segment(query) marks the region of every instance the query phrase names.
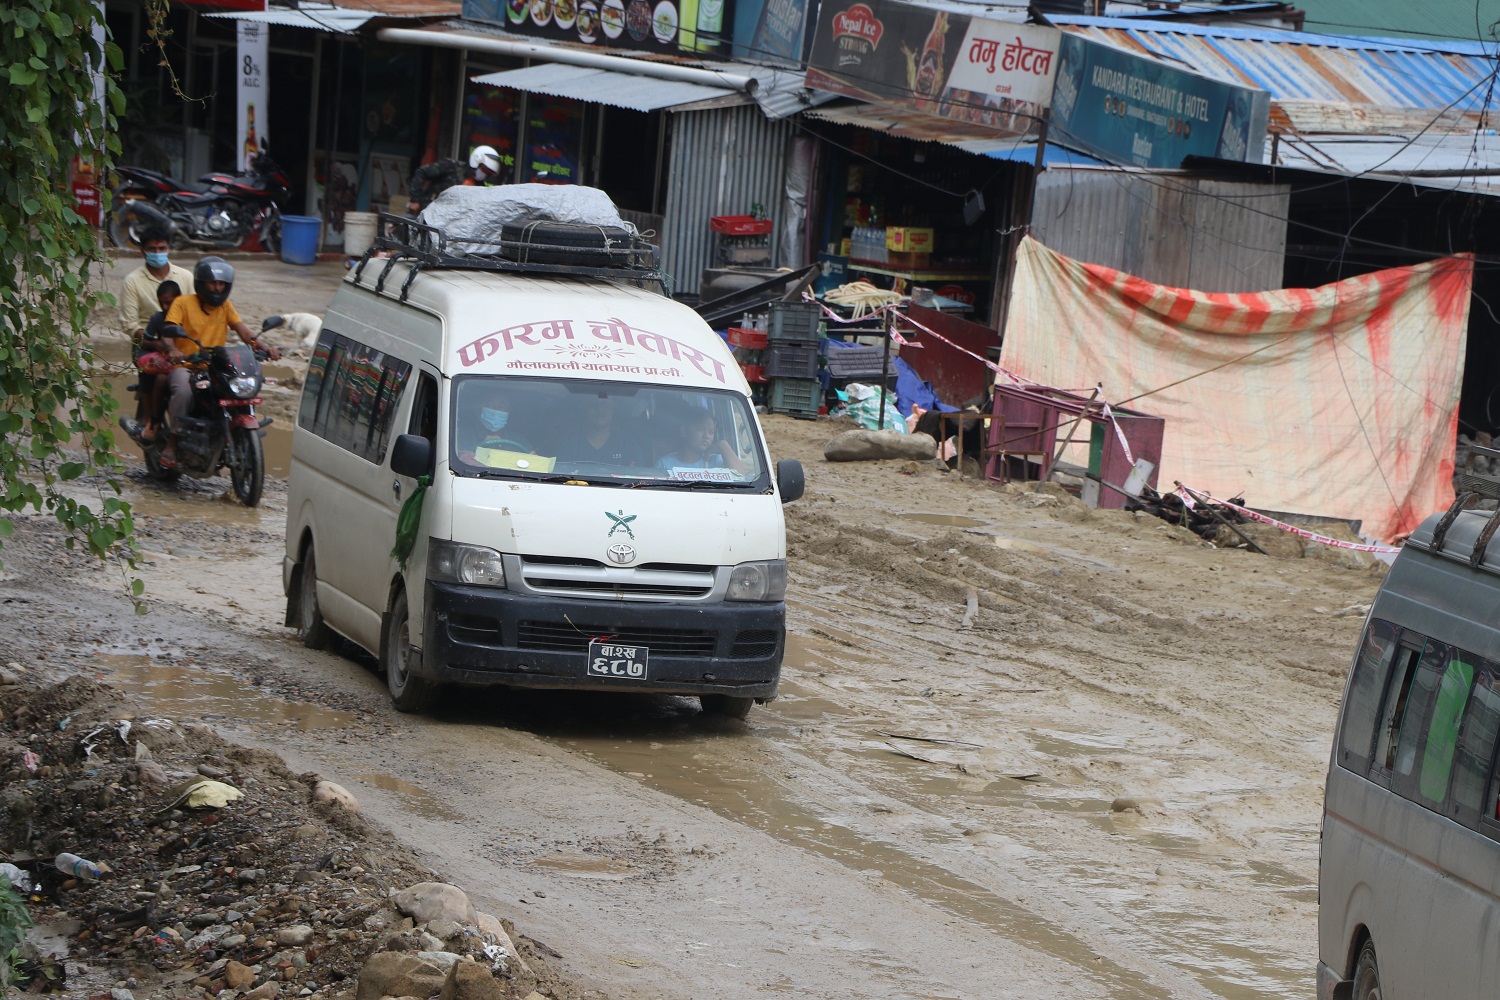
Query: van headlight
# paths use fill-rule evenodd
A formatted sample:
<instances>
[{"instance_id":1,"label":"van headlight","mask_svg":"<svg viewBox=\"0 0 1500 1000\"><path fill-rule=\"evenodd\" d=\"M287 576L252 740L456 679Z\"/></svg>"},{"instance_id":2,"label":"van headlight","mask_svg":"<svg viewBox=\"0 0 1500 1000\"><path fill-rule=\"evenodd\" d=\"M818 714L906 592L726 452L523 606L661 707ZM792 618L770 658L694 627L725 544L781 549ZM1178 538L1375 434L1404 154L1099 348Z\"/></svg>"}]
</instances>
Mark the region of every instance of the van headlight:
<instances>
[{"instance_id":1,"label":"van headlight","mask_svg":"<svg viewBox=\"0 0 1500 1000\"><path fill-rule=\"evenodd\" d=\"M754 601L771 602L784 600L787 580L785 559L743 563L735 566L731 573L725 597L726 601Z\"/></svg>"},{"instance_id":2,"label":"van headlight","mask_svg":"<svg viewBox=\"0 0 1500 1000\"><path fill-rule=\"evenodd\" d=\"M428 576L432 581L495 587L504 587L506 583L501 554L494 549L431 538L428 553Z\"/></svg>"},{"instance_id":3,"label":"van headlight","mask_svg":"<svg viewBox=\"0 0 1500 1000\"><path fill-rule=\"evenodd\" d=\"M258 379L252 375L241 375L232 377L228 381L228 389L234 397L242 399L254 396L258 387Z\"/></svg>"}]
</instances>

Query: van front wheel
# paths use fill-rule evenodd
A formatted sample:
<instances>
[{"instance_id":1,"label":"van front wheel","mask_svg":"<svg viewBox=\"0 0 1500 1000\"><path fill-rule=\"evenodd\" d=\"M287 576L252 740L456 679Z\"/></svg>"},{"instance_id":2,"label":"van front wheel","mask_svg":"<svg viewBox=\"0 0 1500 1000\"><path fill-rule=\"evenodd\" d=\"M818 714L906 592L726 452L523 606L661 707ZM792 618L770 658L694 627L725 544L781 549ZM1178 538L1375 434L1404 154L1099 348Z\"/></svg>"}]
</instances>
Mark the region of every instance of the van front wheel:
<instances>
[{"instance_id":1,"label":"van front wheel","mask_svg":"<svg viewBox=\"0 0 1500 1000\"><path fill-rule=\"evenodd\" d=\"M699 695L700 704L704 713L745 720L756 699L720 694Z\"/></svg>"},{"instance_id":2,"label":"van front wheel","mask_svg":"<svg viewBox=\"0 0 1500 1000\"><path fill-rule=\"evenodd\" d=\"M436 685L425 679L409 673L411 654L410 627L407 598L404 591L397 595L387 616L384 640L382 644L382 664L386 677L388 689L395 709L404 713L419 713L431 705L436 692Z\"/></svg>"},{"instance_id":3,"label":"van front wheel","mask_svg":"<svg viewBox=\"0 0 1500 1000\"><path fill-rule=\"evenodd\" d=\"M1356 965L1353 983L1352 1000L1382 1000L1383 994L1381 986L1373 941L1367 940L1360 951Z\"/></svg>"}]
</instances>

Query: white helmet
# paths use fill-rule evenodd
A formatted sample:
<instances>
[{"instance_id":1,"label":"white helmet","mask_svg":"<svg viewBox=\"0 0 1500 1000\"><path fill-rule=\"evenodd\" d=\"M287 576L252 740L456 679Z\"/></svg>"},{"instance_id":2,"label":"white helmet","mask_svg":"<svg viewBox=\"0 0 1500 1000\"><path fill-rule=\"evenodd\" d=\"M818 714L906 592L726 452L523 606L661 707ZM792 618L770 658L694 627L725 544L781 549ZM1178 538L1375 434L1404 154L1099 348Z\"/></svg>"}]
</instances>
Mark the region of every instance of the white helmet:
<instances>
[{"instance_id":1,"label":"white helmet","mask_svg":"<svg viewBox=\"0 0 1500 1000\"><path fill-rule=\"evenodd\" d=\"M490 176L498 176L501 170L501 162L498 152L492 147L488 145L479 145L472 150L468 161L471 168L476 171L483 170Z\"/></svg>"}]
</instances>

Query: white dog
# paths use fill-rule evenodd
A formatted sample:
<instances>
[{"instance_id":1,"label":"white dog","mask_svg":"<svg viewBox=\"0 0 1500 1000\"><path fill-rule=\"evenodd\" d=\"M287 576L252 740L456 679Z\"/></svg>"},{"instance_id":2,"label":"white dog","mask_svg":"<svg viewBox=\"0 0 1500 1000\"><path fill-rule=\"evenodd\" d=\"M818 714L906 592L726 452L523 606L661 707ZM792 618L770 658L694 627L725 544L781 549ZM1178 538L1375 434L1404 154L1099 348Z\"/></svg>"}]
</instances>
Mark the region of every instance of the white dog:
<instances>
[{"instance_id":1,"label":"white dog","mask_svg":"<svg viewBox=\"0 0 1500 1000\"><path fill-rule=\"evenodd\" d=\"M314 314L296 312L280 315L269 316L264 319L261 333L286 325L298 338L301 345L304 349L310 350L315 346L322 328L322 319Z\"/></svg>"}]
</instances>

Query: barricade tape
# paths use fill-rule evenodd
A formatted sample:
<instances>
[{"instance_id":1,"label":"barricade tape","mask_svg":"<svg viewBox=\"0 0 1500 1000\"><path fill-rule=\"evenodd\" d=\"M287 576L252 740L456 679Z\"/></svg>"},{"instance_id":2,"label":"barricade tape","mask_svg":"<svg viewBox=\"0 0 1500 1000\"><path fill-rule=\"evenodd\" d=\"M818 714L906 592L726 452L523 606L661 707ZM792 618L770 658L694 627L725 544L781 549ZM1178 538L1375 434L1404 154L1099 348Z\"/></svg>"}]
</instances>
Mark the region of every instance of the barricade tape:
<instances>
[{"instance_id":1,"label":"barricade tape","mask_svg":"<svg viewBox=\"0 0 1500 1000\"><path fill-rule=\"evenodd\" d=\"M1256 521L1270 525L1299 537L1338 548L1370 553L1396 554L1401 550L1397 547L1375 544L1350 542L1325 536L1281 521L1229 501L1220 500L1203 491L1194 489L1178 483L1177 491L1183 498L1185 503L1191 504L1192 498L1226 507Z\"/></svg>"}]
</instances>

